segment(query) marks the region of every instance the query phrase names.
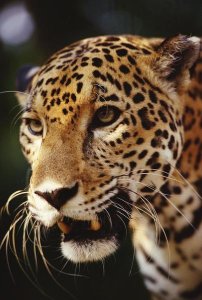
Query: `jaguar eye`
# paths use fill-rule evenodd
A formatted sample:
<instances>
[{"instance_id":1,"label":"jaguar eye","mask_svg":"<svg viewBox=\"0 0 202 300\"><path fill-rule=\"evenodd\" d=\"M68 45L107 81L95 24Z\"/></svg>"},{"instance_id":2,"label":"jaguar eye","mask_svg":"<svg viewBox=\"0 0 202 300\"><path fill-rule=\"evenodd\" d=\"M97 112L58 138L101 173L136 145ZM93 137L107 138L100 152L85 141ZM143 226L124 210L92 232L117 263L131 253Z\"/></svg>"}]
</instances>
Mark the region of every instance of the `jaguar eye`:
<instances>
[{"instance_id":1,"label":"jaguar eye","mask_svg":"<svg viewBox=\"0 0 202 300\"><path fill-rule=\"evenodd\" d=\"M26 123L29 131L32 135L36 135L37 136L42 135L43 131L43 127L41 121L34 119L26 119Z\"/></svg>"},{"instance_id":2,"label":"jaguar eye","mask_svg":"<svg viewBox=\"0 0 202 300\"><path fill-rule=\"evenodd\" d=\"M118 107L108 105L105 106L101 107L96 111L92 122L92 126L95 128L99 127L108 126L115 122L119 117L121 113L121 112Z\"/></svg>"}]
</instances>

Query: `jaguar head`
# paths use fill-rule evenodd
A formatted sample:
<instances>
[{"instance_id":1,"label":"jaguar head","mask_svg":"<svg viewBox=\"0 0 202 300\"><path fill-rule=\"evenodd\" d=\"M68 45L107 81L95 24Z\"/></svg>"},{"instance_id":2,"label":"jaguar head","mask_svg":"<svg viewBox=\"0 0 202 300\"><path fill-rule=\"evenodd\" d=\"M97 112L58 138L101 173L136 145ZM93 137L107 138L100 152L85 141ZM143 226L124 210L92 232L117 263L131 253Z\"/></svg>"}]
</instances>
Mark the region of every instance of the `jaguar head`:
<instances>
[{"instance_id":1,"label":"jaguar head","mask_svg":"<svg viewBox=\"0 0 202 300\"><path fill-rule=\"evenodd\" d=\"M179 36L163 41L127 36L116 36L87 39L71 45L54 54L41 68L28 66L20 70L17 81L19 92L18 97L23 109L20 137L23 152L31 166L32 172L29 185L28 205L32 216L44 226L48 228L58 225L62 233L61 247L63 255L74 262L96 261L108 256L118 248L125 235L133 210L142 205L154 194L158 192L171 173L181 152L183 140L182 111L182 104L179 96L188 83L190 69L198 56L199 48L199 39Z\"/></svg>"}]
</instances>

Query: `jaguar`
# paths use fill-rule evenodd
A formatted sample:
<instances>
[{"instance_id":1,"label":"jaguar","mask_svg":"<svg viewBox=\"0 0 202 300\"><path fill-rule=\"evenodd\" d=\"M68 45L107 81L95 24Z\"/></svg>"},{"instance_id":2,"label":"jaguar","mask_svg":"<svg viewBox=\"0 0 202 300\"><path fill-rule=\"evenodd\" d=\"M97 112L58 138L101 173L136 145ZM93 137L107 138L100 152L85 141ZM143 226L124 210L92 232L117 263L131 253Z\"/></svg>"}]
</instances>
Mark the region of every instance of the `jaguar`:
<instances>
[{"instance_id":1,"label":"jaguar","mask_svg":"<svg viewBox=\"0 0 202 300\"><path fill-rule=\"evenodd\" d=\"M29 215L41 226L49 230L58 225L61 232L61 252L64 258L75 263L88 263L105 259L117 250L124 240L127 230L130 229L138 264L146 286L150 292L152 299L182 300L191 299L197 300L202 299L202 108L202 59L200 55L200 38L180 34L164 39L128 35L120 36L104 36L89 38L76 42L53 54L49 60L40 67L29 65L23 67L19 70L17 78L17 96L23 112L20 133L20 141L23 152L31 167L32 173L30 179L26 204L29 209Z\"/></svg>"}]
</instances>

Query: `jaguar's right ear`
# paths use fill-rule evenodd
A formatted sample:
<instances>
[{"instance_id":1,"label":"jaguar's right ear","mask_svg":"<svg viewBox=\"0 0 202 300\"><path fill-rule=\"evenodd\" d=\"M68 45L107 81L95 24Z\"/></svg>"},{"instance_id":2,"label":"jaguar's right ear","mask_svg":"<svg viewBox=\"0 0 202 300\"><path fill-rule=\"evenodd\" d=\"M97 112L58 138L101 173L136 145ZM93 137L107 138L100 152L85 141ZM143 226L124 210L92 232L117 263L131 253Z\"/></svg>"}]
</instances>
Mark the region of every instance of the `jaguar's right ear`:
<instances>
[{"instance_id":1,"label":"jaguar's right ear","mask_svg":"<svg viewBox=\"0 0 202 300\"><path fill-rule=\"evenodd\" d=\"M16 94L19 104L23 107L25 106L27 101L30 88L30 84L34 75L38 72L39 68L38 66L32 65L24 65L17 71L16 82L16 90L17 90Z\"/></svg>"}]
</instances>

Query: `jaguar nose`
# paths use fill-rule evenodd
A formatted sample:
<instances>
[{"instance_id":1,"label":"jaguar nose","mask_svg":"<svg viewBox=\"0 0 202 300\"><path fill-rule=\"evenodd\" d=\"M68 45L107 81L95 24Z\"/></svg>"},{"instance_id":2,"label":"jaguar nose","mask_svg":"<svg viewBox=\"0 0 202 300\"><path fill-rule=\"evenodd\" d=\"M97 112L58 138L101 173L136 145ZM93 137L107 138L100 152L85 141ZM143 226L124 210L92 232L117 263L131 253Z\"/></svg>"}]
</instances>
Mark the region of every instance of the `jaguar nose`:
<instances>
[{"instance_id":1,"label":"jaguar nose","mask_svg":"<svg viewBox=\"0 0 202 300\"><path fill-rule=\"evenodd\" d=\"M51 192L47 192L35 191L35 195L36 194L44 199L52 206L58 210L66 203L74 197L78 192L79 186L78 182L76 182L73 187L70 188L68 187L57 189Z\"/></svg>"}]
</instances>

